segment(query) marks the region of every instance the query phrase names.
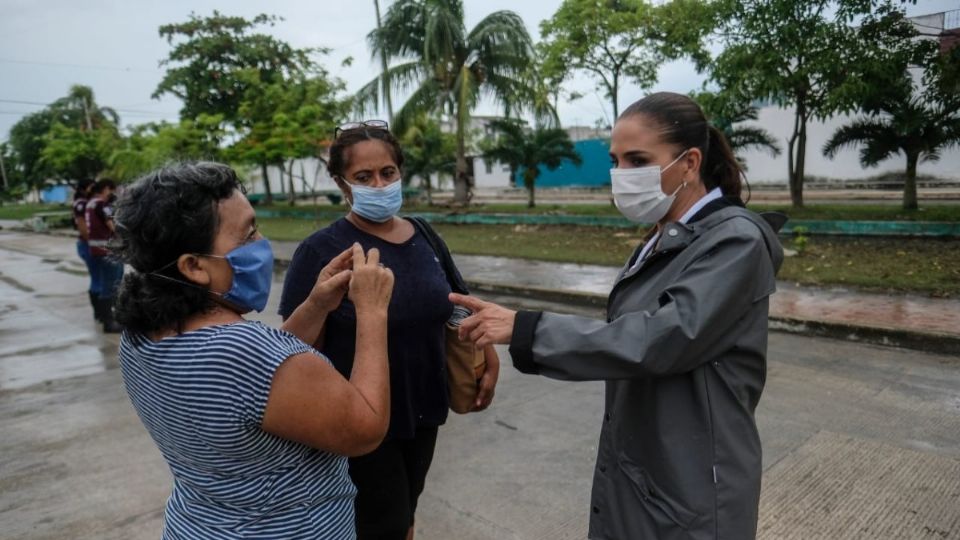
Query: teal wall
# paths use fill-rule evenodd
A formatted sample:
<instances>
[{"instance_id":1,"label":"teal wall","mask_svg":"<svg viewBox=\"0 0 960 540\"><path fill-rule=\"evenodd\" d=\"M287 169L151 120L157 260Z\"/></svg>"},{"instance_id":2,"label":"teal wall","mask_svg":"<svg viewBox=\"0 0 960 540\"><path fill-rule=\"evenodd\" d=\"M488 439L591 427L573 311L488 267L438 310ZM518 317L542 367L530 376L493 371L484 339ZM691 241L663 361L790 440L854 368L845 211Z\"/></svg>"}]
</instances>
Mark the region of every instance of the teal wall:
<instances>
[{"instance_id":1,"label":"teal wall","mask_svg":"<svg viewBox=\"0 0 960 540\"><path fill-rule=\"evenodd\" d=\"M578 167L566 159L561 166L554 171L550 171L541 166L540 175L536 182L536 188L565 187L600 187L610 184L610 176L609 141L601 139L593 139L575 142L575 149L581 156L582 164ZM515 182L518 187L523 187L522 170L517 172Z\"/></svg>"}]
</instances>

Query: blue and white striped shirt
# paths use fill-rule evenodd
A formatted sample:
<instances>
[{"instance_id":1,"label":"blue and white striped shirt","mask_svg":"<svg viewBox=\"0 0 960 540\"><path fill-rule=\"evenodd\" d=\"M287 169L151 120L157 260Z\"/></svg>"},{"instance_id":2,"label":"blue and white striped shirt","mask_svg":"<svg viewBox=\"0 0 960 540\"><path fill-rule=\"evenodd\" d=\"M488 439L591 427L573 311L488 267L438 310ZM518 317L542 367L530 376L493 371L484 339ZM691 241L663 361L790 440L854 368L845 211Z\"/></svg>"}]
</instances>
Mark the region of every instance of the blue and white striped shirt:
<instances>
[{"instance_id":1,"label":"blue and white striped shirt","mask_svg":"<svg viewBox=\"0 0 960 540\"><path fill-rule=\"evenodd\" d=\"M166 505L163 539L233 539L238 538L355 539L353 502L356 491L350 479L345 458L266 433L261 425L274 373L281 363L292 355L314 350L293 335L252 321L206 327L154 342L139 334L124 333L121 340L120 361L126 388L136 411L169 465L174 478L174 489Z\"/></svg>"}]
</instances>

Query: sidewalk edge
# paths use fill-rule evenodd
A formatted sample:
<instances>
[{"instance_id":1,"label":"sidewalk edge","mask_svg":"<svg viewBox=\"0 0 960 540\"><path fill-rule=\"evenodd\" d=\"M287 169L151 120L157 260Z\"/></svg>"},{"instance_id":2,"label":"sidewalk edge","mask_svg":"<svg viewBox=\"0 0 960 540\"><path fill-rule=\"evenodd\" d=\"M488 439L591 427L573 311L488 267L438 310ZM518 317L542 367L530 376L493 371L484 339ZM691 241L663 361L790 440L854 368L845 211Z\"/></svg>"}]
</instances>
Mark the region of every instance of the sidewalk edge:
<instances>
[{"instance_id":1,"label":"sidewalk edge","mask_svg":"<svg viewBox=\"0 0 960 540\"><path fill-rule=\"evenodd\" d=\"M860 325L845 323L770 315L769 320L769 328L774 331L860 342L874 345L898 347L939 354L960 356L960 336L934 332L922 332L914 330ZM532 286L520 286L467 279L466 282L473 292L480 293L508 295L593 308L602 308L606 306L607 296L596 293L551 289Z\"/></svg>"}]
</instances>

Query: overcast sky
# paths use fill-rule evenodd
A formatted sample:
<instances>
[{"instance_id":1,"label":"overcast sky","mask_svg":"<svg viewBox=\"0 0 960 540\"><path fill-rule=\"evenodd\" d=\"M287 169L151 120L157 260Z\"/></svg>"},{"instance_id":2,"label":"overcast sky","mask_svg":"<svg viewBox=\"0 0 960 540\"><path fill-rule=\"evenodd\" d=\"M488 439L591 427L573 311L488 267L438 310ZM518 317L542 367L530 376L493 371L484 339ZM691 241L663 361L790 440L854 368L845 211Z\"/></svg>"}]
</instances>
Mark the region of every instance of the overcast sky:
<instances>
[{"instance_id":1,"label":"overcast sky","mask_svg":"<svg viewBox=\"0 0 960 540\"><path fill-rule=\"evenodd\" d=\"M251 17L263 11L286 19L267 31L297 47L328 47L334 50L324 61L330 71L345 80L349 91L355 91L379 73L364 40L375 24L373 0L274 0L268 2L249 0L170 0L162 1L128 0L0 0L0 140L6 140L10 128L19 118L66 94L72 83L92 86L100 104L118 108L123 125L160 120L176 120L180 102L170 97L154 101L150 96L164 73L157 63L166 57L171 47L156 33L159 25L186 20L191 11L207 16L216 8L225 14ZM553 14L561 0L464 0L468 29L493 10L514 9L524 20L534 40L539 39L539 22ZM566 87L586 95L573 103L562 103L559 111L564 125L589 125L611 114L607 101L588 78L578 77ZM656 90L686 92L699 87L704 79L687 62L674 62L662 66ZM919 0L907 8L910 16L960 8L959 0ZM621 108L643 95L628 83L620 95ZM355 58L352 67L340 66L345 57ZM383 10L392 2L381 0Z\"/></svg>"}]
</instances>

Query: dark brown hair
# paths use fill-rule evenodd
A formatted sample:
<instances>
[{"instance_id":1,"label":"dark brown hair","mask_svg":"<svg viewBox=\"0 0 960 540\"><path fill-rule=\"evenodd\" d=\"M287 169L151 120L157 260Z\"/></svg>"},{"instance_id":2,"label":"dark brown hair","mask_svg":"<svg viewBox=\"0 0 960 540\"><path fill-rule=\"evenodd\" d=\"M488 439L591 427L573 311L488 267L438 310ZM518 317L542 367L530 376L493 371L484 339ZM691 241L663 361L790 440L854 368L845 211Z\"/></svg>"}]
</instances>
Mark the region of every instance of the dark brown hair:
<instances>
[{"instance_id":1,"label":"dark brown hair","mask_svg":"<svg viewBox=\"0 0 960 540\"><path fill-rule=\"evenodd\" d=\"M347 166L346 151L357 143L369 140L378 140L385 144L390 151L398 168L402 169L403 161L403 153L398 141L388 129L365 126L342 131L336 139L330 149L330 156L327 168L332 177L342 177Z\"/></svg>"},{"instance_id":2,"label":"dark brown hair","mask_svg":"<svg viewBox=\"0 0 960 540\"><path fill-rule=\"evenodd\" d=\"M700 168L700 176L708 191L719 186L724 195L741 197L743 174L741 166L734 156L723 133L713 126L709 124L700 106L687 95L668 92L657 92L649 95L632 104L621 113L618 120L638 115L644 116L660 128L660 136L665 142L681 146L683 150L690 148L698 148L703 156Z\"/></svg>"}]
</instances>

